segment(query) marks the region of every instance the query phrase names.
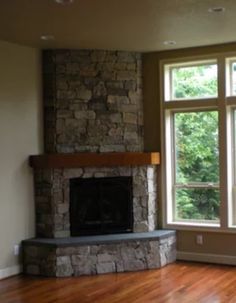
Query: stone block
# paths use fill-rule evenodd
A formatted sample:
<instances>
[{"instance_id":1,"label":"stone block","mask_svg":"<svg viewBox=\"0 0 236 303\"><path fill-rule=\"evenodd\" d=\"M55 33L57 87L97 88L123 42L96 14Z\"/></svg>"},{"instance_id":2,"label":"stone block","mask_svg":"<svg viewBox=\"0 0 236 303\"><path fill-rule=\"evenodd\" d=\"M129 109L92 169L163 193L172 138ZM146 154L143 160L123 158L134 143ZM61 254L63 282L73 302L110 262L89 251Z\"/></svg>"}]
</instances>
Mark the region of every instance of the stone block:
<instances>
[{"instance_id":1,"label":"stone block","mask_svg":"<svg viewBox=\"0 0 236 303\"><path fill-rule=\"evenodd\" d=\"M123 134L123 129L119 127L117 128L111 128L108 133L110 137L111 136L122 136Z\"/></svg>"},{"instance_id":2,"label":"stone block","mask_svg":"<svg viewBox=\"0 0 236 303\"><path fill-rule=\"evenodd\" d=\"M74 269L75 267L75 275L77 276L91 274L93 271L94 273L94 268L97 261L96 257L94 256L89 256L77 255L73 255L72 258L72 264Z\"/></svg>"},{"instance_id":3,"label":"stone block","mask_svg":"<svg viewBox=\"0 0 236 303\"><path fill-rule=\"evenodd\" d=\"M122 61L115 63L114 65L114 69L119 70L125 70L127 68L127 64L124 62L120 62Z\"/></svg>"},{"instance_id":4,"label":"stone block","mask_svg":"<svg viewBox=\"0 0 236 303\"><path fill-rule=\"evenodd\" d=\"M86 104L84 100L79 100L75 99L74 101L73 99L73 104L71 101L69 105L69 110L76 111L81 111L88 110L88 104L86 100Z\"/></svg>"},{"instance_id":5,"label":"stone block","mask_svg":"<svg viewBox=\"0 0 236 303\"><path fill-rule=\"evenodd\" d=\"M129 63L126 65L126 69L131 71L135 71L136 69L136 63Z\"/></svg>"},{"instance_id":6,"label":"stone block","mask_svg":"<svg viewBox=\"0 0 236 303\"><path fill-rule=\"evenodd\" d=\"M123 51L119 51L117 55L118 57L118 61L121 62L132 63L136 61L135 53Z\"/></svg>"},{"instance_id":7,"label":"stone block","mask_svg":"<svg viewBox=\"0 0 236 303\"><path fill-rule=\"evenodd\" d=\"M72 168L68 169L64 169L63 174L64 178L66 179L77 178L82 176L83 174L83 169L81 168Z\"/></svg>"},{"instance_id":8,"label":"stone block","mask_svg":"<svg viewBox=\"0 0 236 303\"><path fill-rule=\"evenodd\" d=\"M116 272L116 267L114 262L107 262L105 263L99 263L96 265L96 269L98 274L102 274Z\"/></svg>"},{"instance_id":9,"label":"stone block","mask_svg":"<svg viewBox=\"0 0 236 303\"><path fill-rule=\"evenodd\" d=\"M56 124L56 130L57 134L59 134L63 132L64 132L65 128L65 120L63 119L57 119Z\"/></svg>"},{"instance_id":10,"label":"stone block","mask_svg":"<svg viewBox=\"0 0 236 303\"><path fill-rule=\"evenodd\" d=\"M109 95L122 96L127 96L127 90L122 88L108 88L107 90L107 94Z\"/></svg>"},{"instance_id":11,"label":"stone block","mask_svg":"<svg viewBox=\"0 0 236 303\"><path fill-rule=\"evenodd\" d=\"M138 136L136 132L125 132L124 135L124 140L129 142L129 144L133 143L137 143L138 141Z\"/></svg>"},{"instance_id":12,"label":"stone block","mask_svg":"<svg viewBox=\"0 0 236 303\"><path fill-rule=\"evenodd\" d=\"M142 100L142 96L141 92L136 92L130 91L128 97L129 95L129 97L131 104L141 104Z\"/></svg>"},{"instance_id":13,"label":"stone block","mask_svg":"<svg viewBox=\"0 0 236 303\"><path fill-rule=\"evenodd\" d=\"M105 98L99 98L95 99L91 99L89 102L89 110L104 112L107 110L106 102Z\"/></svg>"},{"instance_id":14,"label":"stone block","mask_svg":"<svg viewBox=\"0 0 236 303\"><path fill-rule=\"evenodd\" d=\"M73 116L73 112L69 110L57 110L57 119L66 118L72 118Z\"/></svg>"},{"instance_id":15,"label":"stone block","mask_svg":"<svg viewBox=\"0 0 236 303\"><path fill-rule=\"evenodd\" d=\"M124 271L131 271L144 270L146 267L144 263L145 262L141 260L137 260L133 259L135 260L125 260L124 263Z\"/></svg>"},{"instance_id":16,"label":"stone block","mask_svg":"<svg viewBox=\"0 0 236 303\"><path fill-rule=\"evenodd\" d=\"M58 256L56 260L56 277L68 277L73 275L73 269L71 264L71 260L69 256Z\"/></svg>"},{"instance_id":17,"label":"stone block","mask_svg":"<svg viewBox=\"0 0 236 303\"><path fill-rule=\"evenodd\" d=\"M83 77L96 77L98 73L98 71L96 69L94 64L90 64L89 66L89 64L86 66L82 66L80 69L80 76Z\"/></svg>"},{"instance_id":18,"label":"stone block","mask_svg":"<svg viewBox=\"0 0 236 303\"><path fill-rule=\"evenodd\" d=\"M76 97L76 91L74 90L57 90L57 96L56 94L57 99L61 99L66 100L75 99Z\"/></svg>"},{"instance_id":19,"label":"stone block","mask_svg":"<svg viewBox=\"0 0 236 303\"><path fill-rule=\"evenodd\" d=\"M153 180L149 180L148 183L148 192L151 193L156 192L156 183L153 182Z\"/></svg>"},{"instance_id":20,"label":"stone block","mask_svg":"<svg viewBox=\"0 0 236 303\"><path fill-rule=\"evenodd\" d=\"M118 260L116 263L116 272L120 273L118 272L124 272L124 265L122 260Z\"/></svg>"},{"instance_id":21,"label":"stone block","mask_svg":"<svg viewBox=\"0 0 236 303\"><path fill-rule=\"evenodd\" d=\"M104 145L100 147L100 152L123 152L125 151L125 147L122 145Z\"/></svg>"},{"instance_id":22,"label":"stone block","mask_svg":"<svg viewBox=\"0 0 236 303\"><path fill-rule=\"evenodd\" d=\"M109 118L112 123L120 123L122 121L122 117L120 113L112 113L114 114L110 114Z\"/></svg>"},{"instance_id":23,"label":"stone block","mask_svg":"<svg viewBox=\"0 0 236 303\"><path fill-rule=\"evenodd\" d=\"M162 265L159 246L159 242L157 241L150 241L149 243L147 259L148 268L158 268Z\"/></svg>"},{"instance_id":24,"label":"stone block","mask_svg":"<svg viewBox=\"0 0 236 303\"><path fill-rule=\"evenodd\" d=\"M57 205L57 210L58 214L63 214L68 213L69 209L69 203L62 203Z\"/></svg>"},{"instance_id":25,"label":"stone block","mask_svg":"<svg viewBox=\"0 0 236 303\"><path fill-rule=\"evenodd\" d=\"M78 255L86 256L90 254L90 246L84 245L82 246L77 246L75 249L75 254Z\"/></svg>"},{"instance_id":26,"label":"stone block","mask_svg":"<svg viewBox=\"0 0 236 303\"><path fill-rule=\"evenodd\" d=\"M127 96L123 95L125 96L109 95L108 94L107 101L108 103L112 104L116 103L123 104L129 104L129 100Z\"/></svg>"},{"instance_id":27,"label":"stone block","mask_svg":"<svg viewBox=\"0 0 236 303\"><path fill-rule=\"evenodd\" d=\"M103 254L99 254L97 255L98 261L98 263L110 262L113 261L114 257L113 259L113 256L107 253L101 253Z\"/></svg>"},{"instance_id":28,"label":"stone block","mask_svg":"<svg viewBox=\"0 0 236 303\"><path fill-rule=\"evenodd\" d=\"M77 91L76 94L76 98L86 101L89 101L91 99L92 95L92 91L83 86L80 86Z\"/></svg>"},{"instance_id":29,"label":"stone block","mask_svg":"<svg viewBox=\"0 0 236 303\"><path fill-rule=\"evenodd\" d=\"M136 72L132 71L118 71L117 74L117 80L127 81L128 80L135 80L137 79L137 75Z\"/></svg>"},{"instance_id":30,"label":"stone block","mask_svg":"<svg viewBox=\"0 0 236 303\"><path fill-rule=\"evenodd\" d=\"M107 92L105 85L103 81L101 81L94 87L93 91L93 95L96 99L96 97L106 96Z\"/></svg>"},{"instance_id":31,"label":"stone block","mask_svg":"<svg viewBox=\"0 0 236 303\"><path fill-rule=\"evenodd\" d=\"M131 113L123 112L123 121L124 123L137 124L137 114L133 113Z\"/></svg>"},{"instance_id":32,"label":"stone block","mask_svg":"<svg viewBox=\"0 0 236 303\"><path fill-rule=\"evenodd\" d=\"M116 244L100 245L96 247L98 248L97 253L102 254L102 255L105 254L113 255L114 256L118 254L120 249L120 244L116 243L118 244Z\"/></svg>"},{"instance_id":33,"label":"stone block","mask_svg":"<svg viewBox=\"0 0 236 303\"><path fill-rule=\"evenodd\" d=\"M135 80L131 80L129 81L125 81L125 85L124 88L130 91L136 91L137 87L137 82Z\"/></svg>"},{"instance_id":34,"label":"stone block","mask_svg":"<svg viewBox=\"0 0 236 303\"><path fill-rule=\"evenodd\" d=\"M88 110L89 111L84 110L86 111L75 111L74 114L76 119L95 119L96 117L96 113L94 111Z\"/></svg>"},{"instance_id":35,"label":"stone block","mask_svg":"<svg viewBox=\"0 0 236 303\"><path fill-rule=\"evenodd\" d=\"M73 62L71 63L67 63L66 66L66 73L69 74L73 75L74 74L78 74L80 69L80 67L78 63L77 62Z\"/></svg>"},{"instance_id":36,"label":"stone block","mask_svg":"<svg viewBox=\"0 0 236 303\"><path fill-rule=\"evenodd\" d=\"M141 222L134 222L134 224L133 231L136 232L148 232L149 230L149 226L147 221L143 221Z\"/></svg>"},{"instance_id":37,"label":"stone block","mask_svg":"<svg viewBox=\"0 0 236 303\"><path fill-rule=\"evenodd\" d=\"M91 61L94 62L104 62L106 58L107 54L107 52L102 50L94 50L96 51L92 51L91 56Z\"/></svg>"},{"instance_id":38,"label":"stone block","mask_svg":"<svg viewBox=\"0 0 236 303\"><path fill-rule=\"evenodd\" d=\"M136 105L132 104L122 104L121 106L121 110L122 112L133 113L137 113L137 109Z\"/></svg>"},{"instance_id":39,"label":"stone block","mask_svg":"<svg viewBox=\"0 0 236 303\"><path fill-rule=\"evenodd\" d=\"M101 72L100 76L102 80L107 81L116 80L116 72L113 70L105 70Z\"/></svg>"},{"instance_id":40,"label":"stone block","mask_svg":"<svg viewBox=\"0 0 236 303\"><path fill-rule=\"evenodd\" d=\"M94 265L88 264L84 264L79 266L74 266L74 276L93 275L96 274L96 266Z\"/></svg>"},{"instance_id":41,"label":"stone block","mask_svg":"<svg viewBox=\"0 0 236 303\"><path fill-rule=\"evenodd\" d=\"M123 81L108 81L107 83L106 81L106 85L108 88L123 89Z\"/></svg>"},{"instance_id":42,"label":"stone block","mask_svg":"<svg viewBox=\"0 0 236 303\"><path fill-rule=\"evenodd\" d=\"M56 249L56 255L57 257L62 256L70 256L76 253L76 248L74 247L60 247Z\"/></svg>"},{"instance_id":43,"label":"stone block","mask_svg":"<svg viewBox=\"0 0 236 303\"><path fill-rule=\"evenodd\" d=\"M56 147L56 152L59 153L73 153L75 150L74 146L70 144L57 144Z\"/></svg>"},{"instance_id":44,"label":"stone block","mask_svg":"<svg viewBox=\"0 0 236 303\"><path fill-rule=\"evenodd\" d=\"M68 83L65 77L58 77L56 80L56 87L61 90L67 90L68 88Z\"/></svg>"}]
</instances>

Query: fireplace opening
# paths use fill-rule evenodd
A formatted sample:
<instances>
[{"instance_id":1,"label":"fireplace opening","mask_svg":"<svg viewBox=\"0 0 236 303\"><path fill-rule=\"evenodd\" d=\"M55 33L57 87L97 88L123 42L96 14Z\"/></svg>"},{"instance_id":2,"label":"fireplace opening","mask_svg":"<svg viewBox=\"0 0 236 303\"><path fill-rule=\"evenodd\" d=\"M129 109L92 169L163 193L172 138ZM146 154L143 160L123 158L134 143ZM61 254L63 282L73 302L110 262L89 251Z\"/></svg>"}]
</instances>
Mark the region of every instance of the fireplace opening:
<instances>
[{"instance_id":1,"label":"fireplace opening","mask_svg":"<svg viewBox=\"0 0 236 303\"><path fill-rule=\"evenodd\" d=\"M133 214L132 177L110 177L108 178L76 178L70 179L70 216L71 236L90 235L133 232Z\"/></svg>"}]
</instances>

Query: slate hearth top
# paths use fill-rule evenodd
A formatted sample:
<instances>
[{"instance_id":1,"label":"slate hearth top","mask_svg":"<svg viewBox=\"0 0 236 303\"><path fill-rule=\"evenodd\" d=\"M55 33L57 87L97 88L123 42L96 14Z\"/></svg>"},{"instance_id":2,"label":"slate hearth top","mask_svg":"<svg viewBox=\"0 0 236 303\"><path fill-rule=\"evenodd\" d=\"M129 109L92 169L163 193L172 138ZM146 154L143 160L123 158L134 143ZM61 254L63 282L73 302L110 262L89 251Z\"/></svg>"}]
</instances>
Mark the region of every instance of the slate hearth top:
<instances>
[{"instance_id":1,"label":"slate hearth top","mask_svg":"<svg viewBox=\"0 0 236 303\"><path fill-rule=\"evenodd\" d=\"M75 246L86 245L90 245L107 244L127 241L148 240L159 240L167 238L175 235L175 231L171 230L156 230L156 231L140 233L133 233L117 234L107 235L85 236L78 237L56 238L34 238L27 240L21 241L25 245L59 247Z\"/></svg>"}]
</instances>

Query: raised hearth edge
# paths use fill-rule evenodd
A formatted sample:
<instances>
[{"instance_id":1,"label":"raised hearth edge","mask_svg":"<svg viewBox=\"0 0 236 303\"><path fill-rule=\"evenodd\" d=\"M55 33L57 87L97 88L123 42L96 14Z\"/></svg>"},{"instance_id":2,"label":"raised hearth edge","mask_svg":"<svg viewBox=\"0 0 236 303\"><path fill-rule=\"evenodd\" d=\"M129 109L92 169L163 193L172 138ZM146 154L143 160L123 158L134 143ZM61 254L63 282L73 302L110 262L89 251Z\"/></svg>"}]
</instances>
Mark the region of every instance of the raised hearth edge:
<instances>
[{"instance_id":1,"label":"raised hearth edge","mask_svg":"<svg viewBox=\"0 0 236 303\"><path fill-rule=\"evenodd\" d=\"M175 243L176 239L174 231L164 230L158 230L151 232L123 234L82 237L78 237L59 239L32 239L23 241L24 259L24 272L28 274L61 277L102 274L105 273L134 271L158 268L175 261L176 257L176 252Z\"/></svg>"}]
</instances>

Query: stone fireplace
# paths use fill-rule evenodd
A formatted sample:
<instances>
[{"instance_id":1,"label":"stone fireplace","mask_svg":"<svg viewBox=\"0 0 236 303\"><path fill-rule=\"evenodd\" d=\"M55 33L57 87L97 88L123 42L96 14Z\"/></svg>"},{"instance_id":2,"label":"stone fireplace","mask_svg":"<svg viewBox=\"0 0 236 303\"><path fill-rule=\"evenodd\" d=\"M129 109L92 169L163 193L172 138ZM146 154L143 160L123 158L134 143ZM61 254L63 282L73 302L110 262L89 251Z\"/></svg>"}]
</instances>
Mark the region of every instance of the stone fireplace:
<instances>
[{"instance_id":1,"label":"stone fireplace","mask_svg":"<svg viewBox=\"0 0 236 303\"><path fill-rule=\"evenodd\" d=\"M43 54L44 139L45 143L45 155L30 157L30 164L34 168L36 217L36 239L24 241L24 272L32 274L41 274L49 276L65 276L139 270L147 268L157 268L175 260L175 235L173 231L157 231L157 181L156 166L159 162L159 153L143 153L142 67L142 58L140 53L113 51L73 50L45 50Z\"/></svg>"},{"instance_id":2,"label":"stone fireplace","mask_svg":"<svg viewBox=\"0 0 236 303\"><path fill-rule=\"evenodd\" d=\"M145 166L128 166L106 167L91 167L55 169L35 169L35 173L36 195L35 199L36 205L36 229L38 237L49 237L58 238L71 236L71 225L70 210L72 206L70 203L70 183L74 180L80 180L80 182L93 179L98 182L102 179L108 180L111 178L125 178L130 177L132 184L132 190L130 194L132 198L131 204L132 222L130 229L135 232L146 232L155 230L157 225L157 214L156 174L155 167L151 165ZM114 198L113 203L122 203L115 200ZM94 188L91 188L93 195L94 193ZM81 235L85 234L81 231Z\"/></svg>"}]
</instances>

